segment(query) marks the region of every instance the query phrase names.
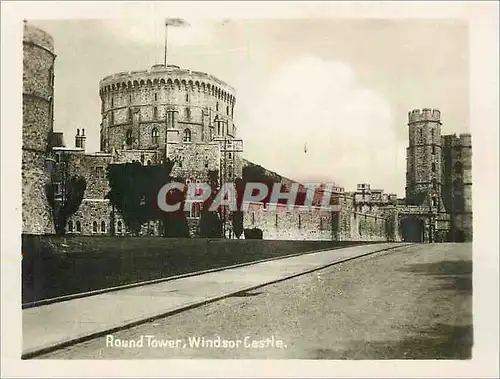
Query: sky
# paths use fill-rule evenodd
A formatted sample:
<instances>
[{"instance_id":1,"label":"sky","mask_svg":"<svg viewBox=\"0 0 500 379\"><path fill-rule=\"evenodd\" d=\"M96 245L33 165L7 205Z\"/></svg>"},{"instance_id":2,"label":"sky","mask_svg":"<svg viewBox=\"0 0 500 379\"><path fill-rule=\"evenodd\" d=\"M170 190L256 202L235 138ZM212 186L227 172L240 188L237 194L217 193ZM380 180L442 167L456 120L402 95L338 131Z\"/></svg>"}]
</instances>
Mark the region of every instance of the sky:
<instances>
[{"instance_id":1,"label":"sky","mask_svg":"<svg viewBox=\"0 0 500 379\"><path fill-rule=\"evenodd\" d=\"M169 28L168 63L213 74L236 89L235 123L238 129L238 137L244 140L244 157L282 175L301 182L332 182L349 190L355 189L357 183L370 183L372 187L404 197L406 161L408 138L407 116L409 109L436 108L442 110L442 134L469 132L469 66L468 29L466 23L447 19L337 19L186 19L190 26ZM79 20L44 20L30 21L54 36L57 57L55 69L55 131L64 131L66 146L74 146L74 135L77 128L86 128L88 152L97 151L99 146L100 102L98 92L99 80L116 72L148 69L154 64L163 63L164 41L163 19L154 20L147 19Z\"/></svg>"}]
</instances>

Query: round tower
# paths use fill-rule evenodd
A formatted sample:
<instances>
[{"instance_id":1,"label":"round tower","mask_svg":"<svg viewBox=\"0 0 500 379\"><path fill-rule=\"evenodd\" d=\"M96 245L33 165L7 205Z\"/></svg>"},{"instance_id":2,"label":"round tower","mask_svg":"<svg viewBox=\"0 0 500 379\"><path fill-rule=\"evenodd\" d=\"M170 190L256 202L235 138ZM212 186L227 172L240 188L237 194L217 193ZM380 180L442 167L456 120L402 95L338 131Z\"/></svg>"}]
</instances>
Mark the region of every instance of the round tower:
<instances>
[{"instance_id":1,"label":"round tower","mask_svg":"<svg viewBox=\"0 0 500 379\"><path fill-rule=\"evenodd\" d=\"M430 197L433 206L438 207L441 197L442 174L441 145L441 128L440 111L436 109L431 109L426 108L413 110L408 113L409 139L409 146L407 150L406 196L407 204L422 205L425 200Z\"/></svg>"},{"instance_id":2,"label":"round tower","mask_svg":"<svg viewBox=\"0 0 500 379\"><path fill-rule=\"evenodd\" d=\"M106 151L125 149L162 149L168 144L179 142L210 142L216 137L234 137L236 130L233 120L235 101L235 92L232 87L210 74L185 69L172 65L155 65L149 70L116 73L105 78L100 81L101 114L102 118L101 144Z\"/></svg>"},{"instance_id":3,"label":"round tower","mask_svg":"<svg viewBox=\"0 0 500 379\"><path fill-rule=\"evenodd\" d=\"M22 173L22 204L23 234L48 234L54 232L52 217L46 194L46 186L50 180L50 161L51 143L53 128L53 107L54 67L55 59L53 38L48 34L24 21L23 50L23 94Z\"/></svg>"}]
</instances>

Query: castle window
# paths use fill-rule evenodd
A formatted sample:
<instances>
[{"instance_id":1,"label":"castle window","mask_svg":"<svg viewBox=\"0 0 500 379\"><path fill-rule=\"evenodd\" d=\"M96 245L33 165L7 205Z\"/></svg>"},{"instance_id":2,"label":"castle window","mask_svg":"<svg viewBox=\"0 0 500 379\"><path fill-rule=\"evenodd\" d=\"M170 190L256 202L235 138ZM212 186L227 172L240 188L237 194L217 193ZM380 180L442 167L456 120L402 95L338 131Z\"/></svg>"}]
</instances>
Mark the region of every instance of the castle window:
<instances>
[{"instance_id":1,"label":"castle window","mask_svg":"<svg viewBox=\"0 0 500 379\"><path fill-rule=\"evenodd\" d=\"M431 129L431 134L433 140L435 135L435 130L433 129Z\"/></svg>"},{"instance_id":2,"label":"castle window","mask_svg":"<svg viewBox=\"0 0 500 379\"><path fill-rule=\"evenodd\" d=\"M433 161L431 167L432 165L432 171L435 172L436 172L436 163L434 162Z\"/></svg>"},{"instance_id":3,"label":"castle window","mask_svg":"<svg viewBox=\"0 0 500 379\"><path fill-rule=\"evenodd\" d=\"M179 168L182 168L183 164L183 162L181 158L178 162Z\"/></svg>"},{"instance_id":4,"label":"castle window","mask_svg":"<svg viewBox=\"0 0 500 379\"><path fill-rule=\"evenodd\" d=\"M126 143L129 147L132 143L132 130L130 129L129 128L126 132Z\"/></svg>"},{"instance_id":5,"label":"castle window","mask_svg":"<svg viewBox=\"0 0 500 379\"><path fill-rule=\"evenodd\" d=\"M232 179L233 173L233 167L234 166L230 165L228 167L228 178L231 179Z\"/></svg>"},{"instance_id":6,"label":"castle window","mask_svg":"<svg viewBox=\"0 0 500 379\"><path fill-rule=\"evenodd\" d=\"M420 137L421 139L423 136L423 129L421 128L419 129Z\"/></svg>"},{"instance_id":7,"label":"castle window","mask_svg":"<svg viewBox=\"0 0 500 379\"><path fill-rule=\"evenodd\" d=\"M132 96L133 95L129 94L129 101L131 104L132 100Z\"/></svg>"},{"instance_id":8,"label":"castle window","mask_svg":"<svg viewBox=\"0 0 500 379\"><path fill-rule=\"evenodd\" d=\"M122 222L120 221L118 221L117 226L117 231L118 233L122 233Z\"/></svg>"},{"instance_id":9,"label":"castle window","mask_svg":"<svg viewBox=\"0 0 500 379\"><path fill-rule=\"evenodd\" d=\"M96 177L99 179L103 179L105 177L104 172L104 167L100 166L99 166L97 167L96 168Z\"/></svg>"},{"instance_id":10,"label":"castle window","mask_svg":"<svg viewBox=\"0 0 500 379\"><path fill-rule=\"evenodd\" d=\"M432 199L432 206L435 207L437 206L437 200L434 196Z\"/></svg>"},{"instance_id":11,"label":"castle window","mask_svg":"<svg viewBox=\"0 0 500 379\"><path fill-rule=\"evenodd\" d=\"M256 213L252 212L252 224L255 224L255 214ZM300 220L300 216L299 214L299 218Z\"/></svg>"},{"instance_id":12,"label":"castle window","mask_svg":"<svg viewBox=\"0 0 500 379\"><path fill-rule=\"evenodd\" d=\"M185 117L186 119L190 119L191 117L190 108L185 108Z\"/></svg>"},{"instance_id":13,"label":"castle window","mask_svg":"<svg viewBox=\"0 0 500 379\"><path fill-rule=\"evenodd\" d=\"M460 162L456 162L455 165L455 172L456 174L460 174L462 171L462 166Z\"/></svg>"},{"instance_id":14,"label":"castle window","mask_svg":"<svg viewBox=\"0 0 500 379\"><path fill-rule=\"evenodd\" d=\"M153 109L153 118L156 119L157 119L158 115L158 109L159 108L155 107Z\"/></svg>"},{"instance_id":15,"label":"castle window","mask_svg":"<svg viewBox=\"0 0 500 379\"><path fill-rule=\"evenodd\" d=\"M432 148L432 154L435 154L435 146L433 143Z\"/></svg>"},{"instance_id":16,"label":"castle window","mask_svg":"<svg viewBox=\"0 0 500 379\"><path fill-rule=\"evenodd\" d=\"M114 120L115 122L114 117L114 112L112 111L110 111L110 124L113 125L114 125Z\"/></svg>"},{"instance_id":17,"label":"castle window","mask_svg":"<svg viewBox=\"0 0 500 379\"><path fill-rule=\"evenodd\" d=\"M111 98L111 107L114 108L114 98Z\"/></svg>"},{"instance_id":18,"label":"castle window","mask_svg":"<svg viewBox=\"0 0 500 379\"><path fill-rule=\"evenodd\" d=\"M151 160L147 160L147 164L149 167L152 163Z\"/></svg>"},{"instance_id":19,"label":"castle window","mask_svg":"<svg viewBox=\"0 0 500 379\"><path fill-rule=\"evenodd\" d=\"M278 214L276 214L275 217L275 225L277 228L278 224Z\"/></svg>"},{"instance_id":20,"label":"castle window","mask_svg":"<svg viewBox=\"0 0 500 379\"><path fill-rule=\"evenodd\" d=\"M158 143L159 136L159 132L157 128L153 128L152 131L152 143L155 145L159 144Z\"/></svg>"},{"instance_id":21,"label":"castle window","mask_svg":"<svg viewBox=\"0 0 500 379\"><path fill-rule=\"evenodd\" d=\"M208 158L209 157L205 156L204 163L205 168L208 168L209 164L208 162Z\"/></svg>"},{"instance_id":22,"label":"castle window","mask_svg":"<svg viewBox=\"0 0 500 379\"><path fill-rule=\"evenodd\" d=\"M159 100L158 99L158 95L156 92L154 95L155 97L155 101Z\"/></svg>"},{"instance_id":23,"label":"castle window","mask_svg":"<svg viewBox=\"0 0 500 379\"><path fill-rule=\"evenodd\" d=\"M186 93L185 100L187 103L189 100L189 94Z\"/></svg>"},{"instance_id":24,"label":"castle window","mask_svg":"<svg viewBox=\"0 0 500 379\"><path fill-rule=\"evenodd\" d=\"M73 232L73 223L70 219L70 221L68 221L68 230L69 232Z\"/></svg>"},{"instance_id":25,"label":"castle window","mask_svg":"<svg viewBox=\"0 0 500 379\"><path fill-rule=\"evenodd\" d=\"M93 225L92 228L93 232L96 233L97 233L97 223L95 220L92 225Z\"/></svg>"},{"instance_id":26,"label":"castle window","mask_svg":"<svg viewBox=\"0 0 500 379\"><path fill-rule=\"evenodd\" d=\"M226 114L229 115L229 106L226 106Z\"/></svg>"},{"instance_id":27,"label":"castle window","mask_svg":"<svg viewBox=\"0 0 500 379\"><path fill-rule=\"evenodd\" d=\"M80 221L76 221L76 230L77 232L81 232L81 223Z\"/></svg>"},{"instance_id":28,"label":"castle window","mask_svg":"<svg viewBox=\"0 0 500 379\"><path fill-rule=\"evenodd\" d=\"M129 121L132 121L132 112L133 114L132 108L128 108L128 117Z\"/></svg>"},{"instance_id":29,"label":"castle window","mask_svg":"<svg viewBox=\"0 0 500 379\"><path fill-rule=\"evenodd\" d=\"M183 141L186 142L191 142L191 133L190 129L186 129L184 130Z\"/></svg>"},{"instance_id":30,"label":"castle window","mask_svg":"<svg viewBox=\"0 0 500 379\"><path fill-rule=\"evenodd\" d=\"M220 125L220 121L218 121L217 124L217 134L220 135L221 131Z\"/></svg>"},{"instance_id":31,"label":"castle window","mask_svg":"<svg viewBox=\"0 0 500 379\"><path fill-rule=\"evenodd\" d=\"M432 186L435 191L437 188L437 183L436 179L432 179Z\"/></svg>"},{"instance_id":32,"label":"castle window","mask_svg":"<svg viewBox=\"0 0 500 379\"><path fill-rule=\"evenodd\" d=\"M106 225L105 221L102 221L101 224L101 232L104 233L106 232Z\"/></svg>"},{"instance_id":33,"label":"castle window","mask_svg":"<svg viewBox=\"0 0 500 379\"><path fill-rule=\"evenodd\" d=\"M232 159L232 153L228 153L228 159Z\"/></svg>"}]
</instances>

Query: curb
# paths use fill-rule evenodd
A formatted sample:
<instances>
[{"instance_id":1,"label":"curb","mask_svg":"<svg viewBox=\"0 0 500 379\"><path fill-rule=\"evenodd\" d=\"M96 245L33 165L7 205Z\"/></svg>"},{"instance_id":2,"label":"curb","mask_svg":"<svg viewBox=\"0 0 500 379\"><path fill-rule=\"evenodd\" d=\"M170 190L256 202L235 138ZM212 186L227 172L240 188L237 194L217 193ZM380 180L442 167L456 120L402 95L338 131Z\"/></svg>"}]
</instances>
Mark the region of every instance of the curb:
<instances>
[{"instance_id":1,"label":"curb","mask_svg":"<svg viewBox=\"0 0 500 379\"><path fill-rule=\"evenodd\" d=\"M300 276L330 267L335 265L382 252L392 250L397 248L413 246L415 244L402 244L374 251L327 264L311 269L257 285L255 285L239 290L222 294L200 301L185 305L173 310L154 315L142 317L131 322L86 335L66 340L47 347L38 348L22 353L21 358L23 360L30 359L40 355L55 351L69 346L103 336L107 334L112 333L133 327L168 316L174 315L181 312L189 310L220 300L227 298L233 295L239 294ZM304 255L304 253L294 255Z\"/></svg>"},{"instance_id":2,"label":"curb","mask_svg":"<svg viewBox=\"0 0 500 379\"><path fill-rule=\"evenodd\" d=\"M354 244L350 246L341 246L296 253L288 255L275 257L265 258L260 260L252 261L216 268L203 270L166 277L112 287L73 294L24 303L20 307L24 309L52 304L90 296L132 288L142 286L153 284L157 284L163 282L215 272L236 268L243 267L254 264L266 262L268 261L289 258L297 256L342 248L347 248L361 245ZM381 242L373 242L373 244L379 243Z\"/></svg>"}]
</instances>

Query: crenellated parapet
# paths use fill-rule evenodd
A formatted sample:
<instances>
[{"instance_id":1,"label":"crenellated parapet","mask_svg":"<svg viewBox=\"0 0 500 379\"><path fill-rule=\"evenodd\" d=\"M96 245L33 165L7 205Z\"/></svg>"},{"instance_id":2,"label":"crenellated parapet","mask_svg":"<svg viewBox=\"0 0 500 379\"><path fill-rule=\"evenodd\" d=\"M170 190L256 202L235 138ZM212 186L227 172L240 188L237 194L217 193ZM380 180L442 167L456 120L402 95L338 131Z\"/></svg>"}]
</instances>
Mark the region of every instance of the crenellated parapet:
<instances>
[{"instance_id":1,"label":"crenellated parapet","mask_svg":"<svg viewBox=\"0 0 500 379\"><path fill-rule=\"evenodd\" d=\"M226 83L212 75L202 72L182 69L177 66L170 65L166 67L163 65L155 65L149 70L132 71L119 73L108 76L101 80L99 85L101 98L108 93L123 92L129 92L137 90L158 89L165 89L196 92L207 94L213 96L214 98L232 105L235 103L235 90Z\"/></svg>"},{"instance_id":2,"label":"crenellated parapet","mask_svg":"<svg viewBox=\"0 0 500 379\"><path fill-rule=\"evenodd\" d=\"M424 108L422 109L415 109L408 112L408 120L409 124L419 122L437 122L441 123L441 118L440 120L441 112L437 109Z\"/></svg>"}]
</instances>

